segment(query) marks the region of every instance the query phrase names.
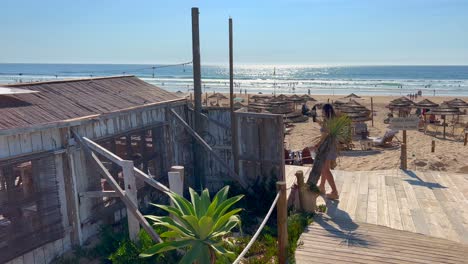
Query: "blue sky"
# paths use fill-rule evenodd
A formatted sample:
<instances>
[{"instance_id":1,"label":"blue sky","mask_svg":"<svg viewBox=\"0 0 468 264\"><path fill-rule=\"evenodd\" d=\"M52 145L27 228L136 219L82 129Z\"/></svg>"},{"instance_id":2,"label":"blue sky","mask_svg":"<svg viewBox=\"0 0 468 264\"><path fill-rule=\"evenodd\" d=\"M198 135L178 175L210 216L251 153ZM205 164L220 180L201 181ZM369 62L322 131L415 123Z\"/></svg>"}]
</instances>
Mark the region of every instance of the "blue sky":
<instances>
[{"instance_id":1,"label":"blue sky","mask_svg":"<svg viewBox=\"0 0 468 264\"><path fill-rule=\"evenodd\" d=\"M83 63L144 63L153 64L191 61L191 7L196 6L200 7L200 31L202 64L226 63L228 56L228 16L234 19L235 62L242 64L442 64L468 64L468 0L395 0L391 1L371 0L367 1L339 0L249 0L224 1L140 0L129 1L113 0L80 0L76 1L58 0L2 0L0 16L0 62Z\"/></svg>"}]
</instances>

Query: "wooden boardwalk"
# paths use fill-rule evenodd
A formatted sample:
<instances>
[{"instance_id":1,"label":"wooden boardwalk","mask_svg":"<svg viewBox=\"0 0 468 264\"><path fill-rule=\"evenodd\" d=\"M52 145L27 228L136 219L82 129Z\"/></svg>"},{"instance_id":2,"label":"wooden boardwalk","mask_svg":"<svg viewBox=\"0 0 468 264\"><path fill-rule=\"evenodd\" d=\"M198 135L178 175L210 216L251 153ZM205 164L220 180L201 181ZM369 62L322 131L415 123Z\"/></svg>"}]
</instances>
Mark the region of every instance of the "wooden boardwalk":
<instances>
[{"instance_id":1,"label":"wooden boardwalk","mask_svg":"<svg viewBox=\"0 0 468 264\"><path fill-rule=\"evenodd\" d=\"M341 220L333 220L325 217L316 217L316 222L308 227L301 237L302 244L296 249L296 263L310 263L314 262L321 263L468 263L468 246L460 243L406 231L392 229L388 227L364 223L355 223L351 221Z\"/></svg>"},{"instance_id":2,"label":"wooden boardwalk","mask_svg":"<svg viewBox=\"0 0 468 264\"><path fill-rule=\"evenodd\" d=\"M333 254L325 251L342 250L340 246L333 246L322 248L323 252L305 242L316 236L322 236L325 242L331 234L330 229L320 225L319 223L340 223L344 226L356 226L356 232L368 233L369 229L376 230L377 234L369 233L369 239L374 239L374 247L364 249L378 252L386 250L384 244L380 244L383 240L379 234L395 233L401 236L403 240L413 243L417 246L417 242L413 236L421 236L430 241L436 238L442 238L433 246L443 248L449 245L463 247L466 253L464 263L468 263L468 211L468 175L440 172L416 172L396 170L387 170L383 171L363 171L359 172L333 171L340 194L339 202L327 201L320 197L318 203L327 204L327 213L320 219L309 227L309 231L303 234L304 246L296 252L296 257L301 259L308 257L307 252L312 251L318 254ZM306 179L310 170L308 167L286 166L286 173L287 189L295 182L294 172L303 169ZM288 190L289 200L297 199L294 191ZM386 262L379 258L379 262ZM341 257L344 253L337 254ZM403 232L397 230L408 231Z\"/></svg>"}]
</instances>

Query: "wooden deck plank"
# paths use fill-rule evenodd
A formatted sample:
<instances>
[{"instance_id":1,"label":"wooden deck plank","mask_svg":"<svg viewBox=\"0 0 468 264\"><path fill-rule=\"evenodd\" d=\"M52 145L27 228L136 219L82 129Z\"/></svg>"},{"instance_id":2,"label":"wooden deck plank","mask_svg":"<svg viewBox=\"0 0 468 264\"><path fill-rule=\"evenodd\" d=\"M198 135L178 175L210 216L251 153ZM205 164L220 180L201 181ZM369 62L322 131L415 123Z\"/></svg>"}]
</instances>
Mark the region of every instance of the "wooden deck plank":
<instances>
[{"instance_id":1,"label":"wooden deck plank","mask_svg":"<svg viewBox=\"0 0 468 264\"><path fill-rule=\"evenodd\" d=\"M385 185L385 178L383 177L378 177L378 182L377 180L378 186L378 201L377 199L378 205L377 224L385 226L389 226L388 206L387 199L387 195Z\"/></svg>"},{"instance_id":2,"label":"wooden deck plank","mask_svg":"<svg viewBox=\"0 0 468 264\"><path fill-rule=\"evenodd\" d=\"M468 191L465 187L468 183L468 176L443 172L416 172L396 170L361 172L353 172L337 170L333 172L340 195L340 201L334 201L324 200L328 208L326 215L339 224L330 224L327 228L312 224L300 238L304 243L296 252L298 263L308 263L319 258L324 263L354 263L349 260L359 263L458 263L467 259L468 233L468 202L465 195ZM343 238L336 240L339 232L350 235L371 236L378 244L377 248L356 247L348 248L343 246ZM400 255L399 259L386 258L390 255ZM345 225L342 221L347 221L352 224Z\"/></svg>"},{"instance_id":3,"label":"wooden deck plank","mask_svg":"<svg viewBox=\"0 0 468 264\"><path fill-rule=\"evenodd\" d=\"M363 223L355 223L351 221L340 221L334 222L331 218L316 216L316 222L309 226L301 238L302 245L297 249L295 254L297 263L310 263L319 259L325 263L353 263L352 261L359 263L463 263L468 257L468 245L461 244L448 240L429 237L411 232L392 229L387 227Z\"/></svg>"}]
</instances>

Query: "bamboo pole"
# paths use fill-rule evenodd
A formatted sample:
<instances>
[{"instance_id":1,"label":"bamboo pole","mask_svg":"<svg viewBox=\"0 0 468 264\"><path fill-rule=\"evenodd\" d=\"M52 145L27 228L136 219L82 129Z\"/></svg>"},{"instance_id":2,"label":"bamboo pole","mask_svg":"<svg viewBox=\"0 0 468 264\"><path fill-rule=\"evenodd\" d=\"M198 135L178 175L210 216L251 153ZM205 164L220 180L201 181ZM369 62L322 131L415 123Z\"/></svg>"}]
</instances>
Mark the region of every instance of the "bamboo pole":
<instances>
[{"instance_id":1,"label":"bamboo pole","mask_svg":"<svg viewBox=\"0 0 468 264\"><path fill-rule=\"evenodd\" d=\"M374 126L374 114L373 101L373 97L369 98L371 99L371 124L373 128Z\"/></svg>"},{"instance_id":2,"label":"bamboo pole","mask_svg":"<svg viewBox=\"0 0 468 264\"><path fill-rule=\"evenodd\" d=\"M304 197L304 177L303 172L302 170L298 170L295 175L297 179L298 193L299 199L299 203L300 211L304 211L304 202L305 204Z\"/></svg>"},{"instance_id":3,"label":"bamboo pole","mask_svg":"<svg viewBox=\"0 0 468 264\"><path fill-rule=\"evenodd\" d=\"M435 145L435 141L433 138L432 141L431 152L434 153L435 151L436 143Z\"/></svg>"},{"instance_id":4,"label":"bamboo pole","mask_svg":"<svg viewBox=\"0 0 468 264\"><path fill-rule=\"evenodd\" d=\"M464 146L467 146L468 140L468 132L465 132L464 141Z\"/></svg>"},{"instance_id":5,"label":"bamboo pole","mask_svg":"<svg viewBox=\"0 0 468 264\"><path fill-rule=\"evenodd\" d=\"M286 182L282 181L276 182L277 190L280 194L277 204L277 215L278 237L278 260L280 264L283 264L287 263L287 249L288 245L287 216L287 207L286 186Z\"/></svg>"}]
</instances>

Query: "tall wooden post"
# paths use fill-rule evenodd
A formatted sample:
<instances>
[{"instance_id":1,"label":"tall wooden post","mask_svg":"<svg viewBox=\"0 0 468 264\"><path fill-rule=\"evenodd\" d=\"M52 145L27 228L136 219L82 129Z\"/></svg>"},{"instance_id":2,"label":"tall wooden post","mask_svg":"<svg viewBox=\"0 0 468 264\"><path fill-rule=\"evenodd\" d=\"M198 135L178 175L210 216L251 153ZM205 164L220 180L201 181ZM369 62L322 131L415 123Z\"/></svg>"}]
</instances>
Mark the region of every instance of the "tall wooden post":
<instances>
[{"instance_id":1,"label":"tall wooden post","mask_svg":"<svg viewBox=\"0 0 468 264\"><path fill-rule=\"evenodd\" d=\"M125 195L129 198L132 203L138 208L137 191L136 183L134 175L134 165L133 161L129 160L124 160L121 165L124 178ZM136 241L138 238L138 233L140 229L139 222L129 208L127 206L127 214L128 222L129 236L132 241Z\"/></svg>"},{"instance_id":2,"label":"tall wooden post","mask_svg":"<svg viewBox=\"0 0 468 264\"><path fill-rule=\"evenodd\" d=\"M435 151L435 145L436 147L435 141L436 140L432 139L431 152L434 153Z\"/></svg>"},{"instance_id":3,"label":"tall wooden post","mask_svg":"<svg viewBox=\"0 0 468 264\"><path fill-rule=\"evenodd\" d=\"M288 234L287 227L287 207L286 186L286 182L282 181L276 182L277 190L280 194L277 204L277 214L278 236L278 259L280 264L285 264L287 261Z\"/></svg>"},{"instance_id":4,"label":"tall wooden post","mask_svg":"<svg viewBox=\"0 0 468 264\"><path fill-rule=\"evenodd\" d=\"M371 124L373 128L374 126L374 114L373 101L373 97L369 98L371 99Z\"/></svg>"},{"instance_id":5,"label":"tall wooden post","mask_svg":"<svg viewBox=\"0 0 468 264\"><path fill-rule=\"evenodd\" d=\"M403 142L401 146L401 169L406 170L407 168L407 131L405 130L403 130L403 138L402 140Z\"/></svg>"},{"instance_id":6,"label":"tall wooden post","mask_svg":"<svg viewBox=\"0 0 468 264\"><path fill-rule=\"evenodd\" d=\"M464 142L464 146L467 146L468 142L468 130L465 130Z\"/></svg>"},{"instance_id":7,"label":"tall wooden post","mask_svg":"<svg viewBox=\"0 0 468 264\"><path fill-rule=\"evenodd\" d=\"M194 95L195 102L194 104L195 116L194 120L195 126L195 131L199 134L201 134L202 127L201 126L202 119L201 112L202 108L201 101L202 92L201 79L201 69L200 54L199 31L199 12L198 8L194 7L191 11L192 17L192 42L193 64ZM198 144L194 143L194 148L196 155L194 155L194 166L195 190L201 190L204 184L203 176L201 170L201 162L199 154L201 150Z\"/></svg>"},{"instance_id":8,"label":"tall wooden post","mask_svg":"<svg viewBox=\"0 0 468 264\"><path fill-rule=\"evenodd\" d=\"M401 155L400 160L401 158L401 163L400 168L403 170L407 170L407 147L405 143L402 143L401 146Z\"/></svg>"},{"instance_id":9,"label":"tall wooden post","mask_svg":"<svg viewBox=\"0 0 468 264\"><path fill-rule=\"evenodd\" d=\"M305 204L304 195L304 177L303 172L302 170L298 170L295 174L295 175L297 179L298 193L299 199L300 211L304 211L304 202Z\"/></svg>"},{"instance_id":10,"label":"tall wooden post","mask_svg":"<svg viewBox=\"0 0 468 264\"><path fill-rule=\"evenodd\" d=\"M238 159L237 138L237 123L235 122L234 105L234 88L233 73L234 75L233 66L233 31L232 18L229 18L229 57L230 91L230 100L231 122L231 147L233 156L234 164L234 170L237 174L239 171Z\"/></svg>"}]
</instances>

